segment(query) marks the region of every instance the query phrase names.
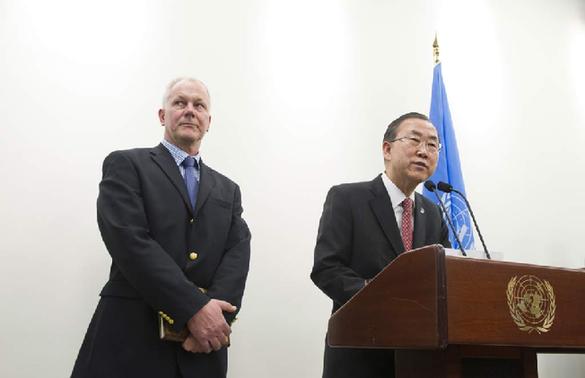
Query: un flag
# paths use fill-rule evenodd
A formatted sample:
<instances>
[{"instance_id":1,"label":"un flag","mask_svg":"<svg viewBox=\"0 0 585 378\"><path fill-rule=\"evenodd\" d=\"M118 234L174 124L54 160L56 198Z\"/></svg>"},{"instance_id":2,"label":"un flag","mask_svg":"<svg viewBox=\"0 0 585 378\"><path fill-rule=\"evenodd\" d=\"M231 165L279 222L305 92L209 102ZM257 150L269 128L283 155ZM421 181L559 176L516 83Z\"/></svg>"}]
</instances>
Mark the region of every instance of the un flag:
<instances>
[{"instance_id":1,"label":"un flag","mask_svg":"<svg viewBox=\"0 0 585 378\"><path fill-rule=\"evenodd\" d=\"M460 163L459 155L454 131L441 69L441 62L434 66L431 105L429 118L436 128L443 147L440 152L437 169L430 179L436 182L442 181L450 184L465 195L465 188ZM446 216L450 216L464 250L474 249L474 238L469 211L460 197L451 193L441 193L447 212ZM436 203L436 197L424 187L422 194ZM450 240L453 248L459 249L458 243L450 230Z\"/></svg>"}]
</instances>

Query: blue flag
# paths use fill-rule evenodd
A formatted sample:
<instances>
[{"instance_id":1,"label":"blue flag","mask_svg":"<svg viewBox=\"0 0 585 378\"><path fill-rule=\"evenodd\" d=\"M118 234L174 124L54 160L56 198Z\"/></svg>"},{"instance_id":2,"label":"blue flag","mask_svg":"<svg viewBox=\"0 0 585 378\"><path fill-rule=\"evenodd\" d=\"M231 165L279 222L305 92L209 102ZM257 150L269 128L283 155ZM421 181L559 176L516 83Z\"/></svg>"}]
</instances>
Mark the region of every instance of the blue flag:
<instances>
[{"instance_id":1,"label":"blue flag","mask_svg":"<svg viewBox=\"0 0 585 378\"><path fill-rule=\"evenodd\" d=\"M429 118L438 131L439 139L443 146L440 152L436 172L429 178L436 183L442 181L450 184L465 195L465 188L460 163L459 155L445 88L442 77L441 62L434 66L430 114ZM449 216L452 222L464 249L473 249L474 245L473 231L469 212L464 202L457 194L438 192L445 205L447 212L444 216ZM422 194L436 203L436 196L424 188ZM459 248L454 236L450 230L450 240L453 248Z\"/></svg>"}]
</instances>

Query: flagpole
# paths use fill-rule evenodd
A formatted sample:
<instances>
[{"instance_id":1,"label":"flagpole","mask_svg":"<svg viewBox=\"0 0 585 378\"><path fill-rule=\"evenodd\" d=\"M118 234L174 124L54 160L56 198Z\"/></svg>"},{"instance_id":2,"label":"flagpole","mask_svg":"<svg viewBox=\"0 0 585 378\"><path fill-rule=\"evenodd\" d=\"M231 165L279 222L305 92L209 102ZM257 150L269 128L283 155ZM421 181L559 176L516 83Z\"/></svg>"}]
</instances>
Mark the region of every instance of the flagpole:
<instances>
[{"instance_id":1,"label":"flagpole","mask_svg":"<svg viewBox=\"0 0 585 378\"><path fill-rule=\"evenodd\" d=\"M437 64L440 62L439 57L439 46L438 42L437 33L435 33L435 38L433 44L433 53L435 64Z\"/></svg>"}]
</instances>

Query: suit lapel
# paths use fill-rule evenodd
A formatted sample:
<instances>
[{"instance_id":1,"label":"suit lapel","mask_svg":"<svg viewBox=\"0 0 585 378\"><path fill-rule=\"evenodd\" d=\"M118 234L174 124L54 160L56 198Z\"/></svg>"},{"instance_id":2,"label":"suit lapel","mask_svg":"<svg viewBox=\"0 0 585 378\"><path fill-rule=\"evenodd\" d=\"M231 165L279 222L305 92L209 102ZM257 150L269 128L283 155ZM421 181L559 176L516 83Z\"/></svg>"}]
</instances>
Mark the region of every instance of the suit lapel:
<instances>
[{"instance_id":1,"label":"suit lapel","mask_svg":"<svg viewBox=\"0 0 585 378\"><path fill-rule=\"evenodd\" d=\"M151 156L154 161L160 168L172 183L179 193L190 213L192 214L193 212L189 199L185 183L180 173L178 166L166 148L161 144L151 150Z\"/></svg>"},{"instance_id":2,"label":"suit lapel","mask_svg":"<svg viewBox=\"0 0 585 378\"><path fill-rule=\"evenodd\" d=\"M372 190L374 194L374 198L370 201L370 205L386 237L390 243L396 255L403 252L404 248L403 244L394 213L392 204L389 196L380 176L372 181Z\"/></svg>"},{"instance_id":3,"label":"suit lapel","mask_svg":"<svg viewBox=\"0 0 585 378\"><path fill-rule=\"evenodd\" d=\"M198 215L200 210L203 206L207 200L212 190L216 184L214 176L212 170L204 164L202 160L200 160L200 175L199 188L197 196L195 215L196 216Z\"/></svg>"},{"instance_id":4,"label":"suit lapel","mask_svg":"<svg viewBox=\"0 0 585 378\"><path fill-rule=\"evenodd\" d=\"M417 248L422 247L427 243L425 243L426 237L426 211L423 205L423 201L421 195L415 192L414 224L413 248Z\"/></svg>"}]
</instances>

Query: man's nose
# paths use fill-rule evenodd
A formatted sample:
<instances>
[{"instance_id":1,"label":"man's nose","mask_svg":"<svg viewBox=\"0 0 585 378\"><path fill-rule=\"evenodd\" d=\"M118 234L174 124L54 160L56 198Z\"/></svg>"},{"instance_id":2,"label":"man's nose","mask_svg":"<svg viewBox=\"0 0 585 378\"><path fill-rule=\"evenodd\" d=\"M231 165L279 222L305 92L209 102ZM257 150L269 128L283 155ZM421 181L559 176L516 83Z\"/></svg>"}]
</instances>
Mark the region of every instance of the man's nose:
<instances>
[{"instance_id":1,"label":"man's nose","mask_svg":"<svg viewBox=\"0 0 585 378\"><path fill-rule=\"evenodd\" d=\"M195 108L193 104L188 102L185 108L185 114L189 114L194 115L195 112Z\"/></svg>"},{"instance_id":2,"label":"man's nose","mask_svg":"<svg viewBox=\"0 0 585 378\"><path fill-rule=\"evenodd\" d=\"M428 148L426 143L425 142L421 142L417 148L417 155L427 157L429 154Z\"/></svg>"}]
</instances>

